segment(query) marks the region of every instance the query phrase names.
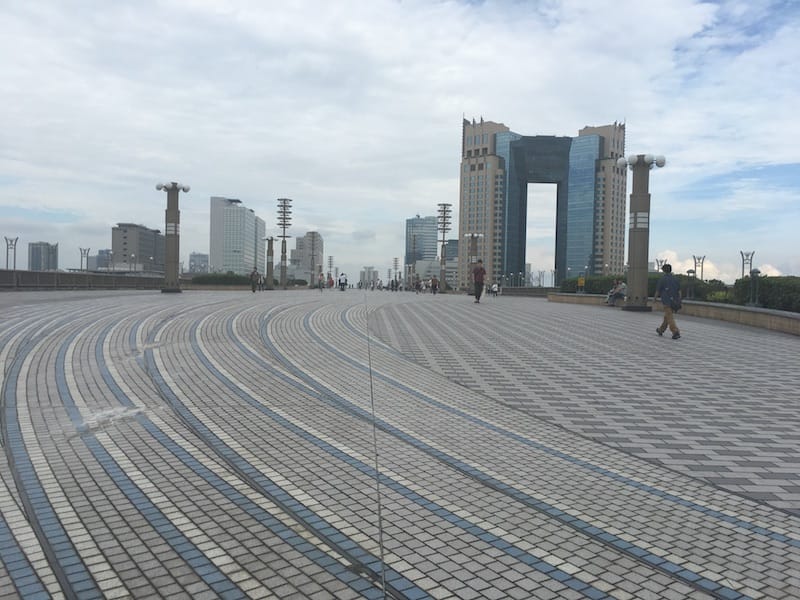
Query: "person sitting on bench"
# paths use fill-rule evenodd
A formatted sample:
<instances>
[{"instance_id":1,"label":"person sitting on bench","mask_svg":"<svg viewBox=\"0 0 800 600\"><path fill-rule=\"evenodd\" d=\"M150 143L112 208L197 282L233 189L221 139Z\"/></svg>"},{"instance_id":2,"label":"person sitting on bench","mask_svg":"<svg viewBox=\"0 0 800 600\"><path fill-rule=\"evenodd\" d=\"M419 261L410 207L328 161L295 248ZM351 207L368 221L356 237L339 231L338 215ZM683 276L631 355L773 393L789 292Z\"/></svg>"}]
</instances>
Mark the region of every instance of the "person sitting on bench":
<instances>
[{"instance_id":1,"label":"person sitting on bench","mask_svg":"<svg viewBox=\"0 0 800 600\"><path fill-rule=\"evenodd\" d=\"M625 282L621 280L615 280L613 288L609 291L607 296L606 303L611 306L616 306L616 301L620 300L624 301L626 294L627 290L627 286Z\"/></svg>"}]
</instances>

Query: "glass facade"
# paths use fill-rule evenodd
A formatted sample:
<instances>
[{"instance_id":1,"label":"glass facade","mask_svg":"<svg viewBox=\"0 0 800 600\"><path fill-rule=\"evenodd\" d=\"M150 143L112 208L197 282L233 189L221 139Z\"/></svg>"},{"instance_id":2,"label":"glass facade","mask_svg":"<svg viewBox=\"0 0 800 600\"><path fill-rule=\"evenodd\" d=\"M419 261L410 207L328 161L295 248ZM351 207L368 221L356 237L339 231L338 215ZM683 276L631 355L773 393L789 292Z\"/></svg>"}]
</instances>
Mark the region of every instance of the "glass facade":
<instances>
[{"instance_id":1,"label":"glass facade","mask_svg":"<svg viewBox=\"0 0 800 600\"><path fill-rule=\"evenodd\" d=\"M435 260L438 255L437 245L438 225L437 216L429 216L423 217L418 216L406 220L405 264L410 265L422 260Z\"/></svg>"},{"instance_id":2,"label":"glass facade","mask_svg":"<svg viewBox=\"0 0 800 600\"><path fill-rule=\"evenodd\" d=\"M576 276L581 273L586 273L592 270L594 262L595 209L596 195L596 171L601 149L601 138L595 134L573 138L569 158L567 224L567 237L566 256L567 276Z\"/></svg>"},{"instance_id":3,"label":"glass facade","mask_svg":"<svg viewBox=\"0 0 800 600\"><path fill-rule=\"evenodd\" d=\"M565 272L566 267L568 190L570 151L573 138L550 136L521 136L510 143L510 157L508 169L508 184L506 195L504 261L503 272L508 273L524 272L525 266L528 183L557 183L556 237L555 267L558 273Z\"/></svg>"},{"instance_id":4,"label":"glass facade","mask_svg":"<svg viewBox=\"0 0 800 600\"><path fill-rule=\"evenodd\" d=\"M471 242L463 245L459 255L459 286L466 287L469 280L469 265L476 255L482 257L489 276L497 281L504 275L524 273L526 269L528 190L529 183L556 184L556 220L554 269L557 283L581 273L622 272L625 230L624 220L626 172L616 166L616 158L624 154L625 126L618 123L582 129L577 137L555 136L525 136L517 134L501 123L463 120L459 216L459 238Z\"/></svg>"}]
</instances>

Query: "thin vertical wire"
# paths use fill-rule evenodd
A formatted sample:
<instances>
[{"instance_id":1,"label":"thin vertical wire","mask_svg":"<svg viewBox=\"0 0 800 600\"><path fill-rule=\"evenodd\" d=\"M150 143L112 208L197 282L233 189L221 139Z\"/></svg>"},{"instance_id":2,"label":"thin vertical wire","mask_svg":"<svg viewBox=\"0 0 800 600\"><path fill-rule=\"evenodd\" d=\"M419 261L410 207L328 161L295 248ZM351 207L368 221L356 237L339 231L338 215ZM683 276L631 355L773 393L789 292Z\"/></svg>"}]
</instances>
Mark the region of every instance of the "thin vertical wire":
<instances>
[{"instance_id":1,"label":"thin vertical wire","mask_svg":"<svg viewBox=\"0 0 800 600\"><path fill-rule=\"evenodd\" d=\"M374 399L373 378L371 358L371 341L369 329L369 311L367 303L367 296L365 291L364 296L365 318L365 331L367 343L370 401L372 420L372 427L374 458L376 493L378 517L378 523L379 545L381 568L381 584L383 591L384 599L386 599L386 568L384 556L383 530L382 523L382 503L380 479L377 433L375 405Z\"/></svg>"}]
</instances>

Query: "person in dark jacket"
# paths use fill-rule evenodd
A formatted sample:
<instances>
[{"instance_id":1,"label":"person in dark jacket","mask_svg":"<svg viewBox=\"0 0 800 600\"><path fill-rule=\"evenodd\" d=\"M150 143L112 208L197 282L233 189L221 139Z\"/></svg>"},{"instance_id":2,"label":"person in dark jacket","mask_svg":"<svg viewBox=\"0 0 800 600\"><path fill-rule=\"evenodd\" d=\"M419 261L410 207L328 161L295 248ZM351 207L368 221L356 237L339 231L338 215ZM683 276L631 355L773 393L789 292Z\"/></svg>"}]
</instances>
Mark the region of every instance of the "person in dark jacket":
<instances>
[{"instance_id":1,"label":"person in dark jacket","mask_svg":"<svg viewBox=\"0 0 800 600\"><path fill-rule=\"evenodd\" d=\"M681 302L680 293L680 285L678 280L672 273L672 268L670 264L663 264L662 269L664 274L658 281L654 297L656 299L660 299L663 306L664 317L661 324L656 330L658 335L661 337L668 327L672 334L672 339L677 339L681 337L679 329L676 324L674 318L675 309L680 307Z\"/></svg>"}]
</instances>

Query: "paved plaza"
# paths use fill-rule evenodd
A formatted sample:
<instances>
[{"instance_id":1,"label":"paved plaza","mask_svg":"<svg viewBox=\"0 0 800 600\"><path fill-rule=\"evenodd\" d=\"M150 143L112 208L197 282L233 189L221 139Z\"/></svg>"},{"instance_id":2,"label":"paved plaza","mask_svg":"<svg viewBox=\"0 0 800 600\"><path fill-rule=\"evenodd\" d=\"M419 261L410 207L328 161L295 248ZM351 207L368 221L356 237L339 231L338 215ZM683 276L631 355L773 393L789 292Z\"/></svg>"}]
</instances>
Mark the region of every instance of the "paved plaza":
<instances>
[{"instance_id":1,"label":"paved plaza","mask_svg":"<svg viewBox=\"0 0 800 600\"><path fill-rule=\"evenodd\" d=\"M656 336L660 315L503 296L475 303L466 295L306 290L262 292L0 292L0 419L3 459L0 463L0 598L218 598L567 599L800 599L800 337L721 322L678 316L682 339Z\"/></svg>"}]
</instances>

